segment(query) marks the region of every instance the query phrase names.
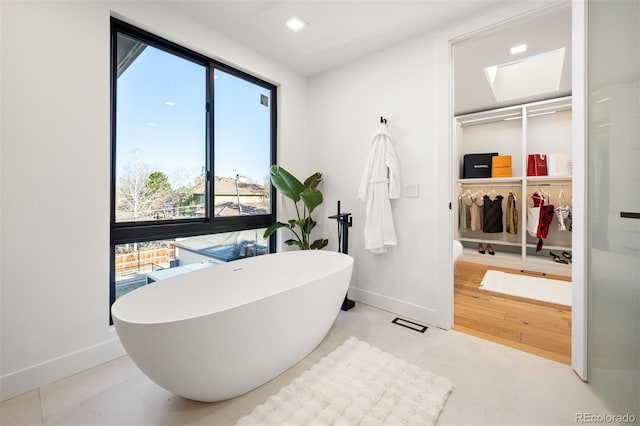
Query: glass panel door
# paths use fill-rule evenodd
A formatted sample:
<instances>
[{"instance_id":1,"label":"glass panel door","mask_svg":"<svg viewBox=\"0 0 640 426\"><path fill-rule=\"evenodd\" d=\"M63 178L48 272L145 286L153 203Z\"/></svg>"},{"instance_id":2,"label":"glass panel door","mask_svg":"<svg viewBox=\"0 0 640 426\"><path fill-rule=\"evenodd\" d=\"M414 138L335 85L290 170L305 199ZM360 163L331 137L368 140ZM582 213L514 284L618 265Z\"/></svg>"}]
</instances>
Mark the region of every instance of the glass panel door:
<instances>
[{"instance_id":1,"label":"glass panel door","mask_svg":"<svg viewBox=\"0 0 640 426\"><path fill-rule=\"evenodd\" d=\"M588 338L589 381L615 415L632 415L639 420L640 390L640 221L637 217L640 207L640 1L599 1L593 0L588 2L588 61L589 127L588 156L589 160L588 229L588 278L589 300Z\"/></svg>"}]
</instances>

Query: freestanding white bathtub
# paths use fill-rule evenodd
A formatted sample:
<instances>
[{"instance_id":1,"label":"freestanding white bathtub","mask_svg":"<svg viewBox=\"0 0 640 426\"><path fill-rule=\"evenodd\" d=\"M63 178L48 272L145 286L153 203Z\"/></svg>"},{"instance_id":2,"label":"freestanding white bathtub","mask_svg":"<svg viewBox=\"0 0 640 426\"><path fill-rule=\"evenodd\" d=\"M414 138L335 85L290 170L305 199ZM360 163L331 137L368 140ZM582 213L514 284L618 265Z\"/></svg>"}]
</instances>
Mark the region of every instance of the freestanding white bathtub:
<instances>
[{"instance_id":1,"label":"freestanding white bathtub","mask_svg":"<svg viewBox=\"0 0 640 426\"><path fill-rule=\"evenodd\" d=\"M124 348L138 367L158 385L185 398L207 402L224 400L246 393L279 375L309 354L324 338L336 318L349 285L353 264L352 257L337 252L312 250L280 253L249 258L190 272L145 286L119 298L112 307L113 321Z\"/></svg>"}]
</instances>

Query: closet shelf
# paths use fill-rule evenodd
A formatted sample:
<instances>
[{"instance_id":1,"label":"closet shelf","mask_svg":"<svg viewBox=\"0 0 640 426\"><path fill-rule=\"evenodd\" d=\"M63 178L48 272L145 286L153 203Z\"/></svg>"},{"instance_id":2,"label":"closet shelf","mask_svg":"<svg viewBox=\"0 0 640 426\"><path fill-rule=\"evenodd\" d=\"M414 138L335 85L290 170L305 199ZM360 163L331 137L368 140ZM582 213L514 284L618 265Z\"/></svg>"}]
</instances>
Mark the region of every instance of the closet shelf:
<instances>
[{"instance_id":1,"label":"closet shelf","mask_svg":"<svg viewBox=\"0 0 640 426\"><path fill-rule=\"evenodd\" d=\"M541 256L529 255L526 260L534 267L538 267L542 266L546 268L544 269L552 268L564 271L564 274L569 275L572 268L572 264L570 263L567 264L555 262L550 256L545 257Z\"/></svg>"},{"instance_id":2,"label":"closet shelf","mask_svg":"<svg viewBox=\"0 0 640 426\"><path fill-rule=\"evenodd\" d=\"M572 176L529 176L525 177L490 178L476 178L458 179L458 184L465 186L475 185L480 186L502 185L507 184L521 185L524 178L528 182L536 184L551 183L564 183L562 182L571 183L572 181Z\"/></svg>"},{"instance_id":3,"label":"closet shelf","mask_svg":"<svg viewBox=\"0 0 640 426\"><path fill-rule=\"evenodd\" d=\"M572 110L572 96L564 97L525 104L472 113L456 116L458 124L462 127L486 124L494 122L514 120L521 120L524 115L529 119L556 112L567 111Z\"/></svg>"},{"instance_id":4,"label":"closet shelf","mask_svg":"<svg viewBox=\"0 0 640 426\"><path fill-rule=\"evenodd\" d=\"M563 246L548 245L544 244L543 247L544 250L554 250L571 251L572 249L571 247ZM536 248L538 244L529 244L529 243L525 245L528 248Z\"/></svg>"},{"instance_id":5,"label":"closet shelf","mask_svg":"<svg viewBox=\"0 0 640 426\"><path fill-rule=\"evenodd\" d=\"M571 276L572 265L554 262L550 257L532 256L527 256L525 260L520 253L508 253L496 251L495 255L483 254L478 253L477 249L464 248L462 257L458 260L514 269L521 269L549 274L554 274L564 276Z\"/></svg>"},{"instance_id":6,"label":"closet shelf","mask_svg":"<svg viewBox=\"0 0 640 426\"><path fill-rule=\"evenodd\" d=\"M483 257L487 259L491 258L493 259L495 255L498 258L508 258L512 260L522 260L522 256L520 253L516 253L496 251L494 255L489 255L488 253L482 254L478 252L476 248L464 248L463 254L467 256L476 256Z\"/></svg>"},{"instance_id":7,"label":"closet shelf","mask_svg":"<svg viewBox=\"0 0 640 426\"><path fill-rule=\"evenodd\" d=\"M458 183L462 185L468 185L473 184L489 186L493 184L508 184L510 183L520 185L522 181L522 177L507 177L503 178L476 178L458 179Z\"/></svg>"},{"instance_id":8,"label":"closet shelf","mask_svg":"<svg viewBox=\"0 0 640 426\"><path fill-rule=\"evenodd\" d=\"M570 183L572 181L572 177L570 176L530 176L525 178L528 180L526 181L536 183L566 182Z\"/></svg>"},{"instance_id":9,"label":"closet shelf","mask_svg":"<svg viewBox=\"0 0 640 426\"><path fill-rule=\"evenodd\" d=\"M512 242L496 240L489 238L482 239L476 238L466 238L462 237L458 239L459 241L475 243L489 243L495 245L511 246L516 247L520 247L522 243L516 242ZM499 234L486 234L489 235L501 235Z\"/></svg>"}]
</instances>

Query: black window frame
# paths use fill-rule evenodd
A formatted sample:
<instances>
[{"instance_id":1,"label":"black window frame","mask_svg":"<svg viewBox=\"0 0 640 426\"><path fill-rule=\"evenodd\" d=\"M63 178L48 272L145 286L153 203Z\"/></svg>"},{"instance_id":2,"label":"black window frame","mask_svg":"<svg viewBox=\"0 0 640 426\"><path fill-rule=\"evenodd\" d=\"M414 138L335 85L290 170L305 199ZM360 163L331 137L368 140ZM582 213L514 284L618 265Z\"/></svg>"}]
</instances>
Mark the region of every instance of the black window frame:
<instances>
[{"instance_id":1,"label":"black window frame","mask_svg":"<svg viewBox=\"0 0 640 426\"><path fill-rule=\"evenodd\" d=\"M214 71L217 69L262 87L270 91L270 111L271 115L270 144L270 164L277 164L277 86L230 66L184 47L115 18L111 16L110 51L111 69L110 81L111 103L111 149L110 162L111 166L110 199L110 307L115 301L115 246L121 244L150 241L263 228L270 226L276 219L276 205L275 188L271 185L270 214L217 217L213 216L213 205L214 199L213 188L215 144L214 127ZM117 34L123 34L141 41L149 45L205 67L207 71L206 102L206 213L204 218L131 222L116 222L115 212L116 202L116 162L117 62ZM275 251L275 233L269 238L269 251Z\"/></svg>"}]
</instances>

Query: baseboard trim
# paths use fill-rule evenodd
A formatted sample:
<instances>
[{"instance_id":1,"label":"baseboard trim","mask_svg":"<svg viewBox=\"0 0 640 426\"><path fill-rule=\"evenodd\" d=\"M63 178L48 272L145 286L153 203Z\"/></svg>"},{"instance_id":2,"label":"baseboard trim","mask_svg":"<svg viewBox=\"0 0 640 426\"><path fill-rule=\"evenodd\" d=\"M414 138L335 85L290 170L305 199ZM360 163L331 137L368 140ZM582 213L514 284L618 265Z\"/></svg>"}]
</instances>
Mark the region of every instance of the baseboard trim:
<instances>
[{"instance_id":1,"label":"baseboard trim","mask_svg":"<svg viewBox=\"0 0 640 426\"><path fill-rule=\"evenodd\" d=\"M70 376L125 355L125 351L118 338L94 345L79 351L74 352L10 373L0 377L0 401L6 400Z\"/></svg>"},{"instance_id":2,"label":"baseboard trim","mask_svg":"<svg viewBox=\"0 0 640 426\"><path fill-rule=\"evenodd\" d=\"M359 302L405 317L436 327L445 328L442 324L439 324L438 315L436 310L384 295L367 290L355 287L349 287L349 297L357 302Z\"/></svg>"}]
</instances>

